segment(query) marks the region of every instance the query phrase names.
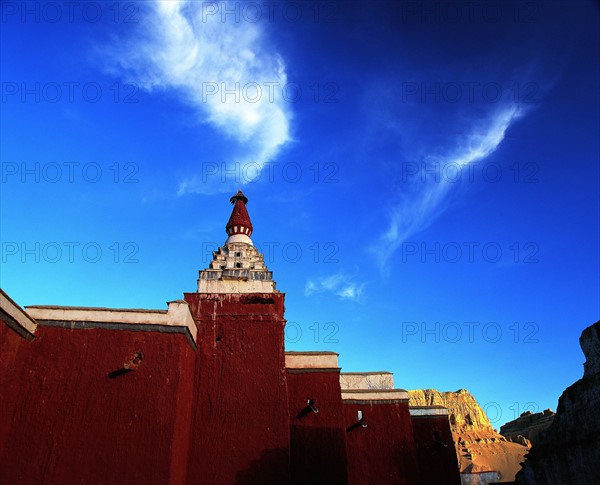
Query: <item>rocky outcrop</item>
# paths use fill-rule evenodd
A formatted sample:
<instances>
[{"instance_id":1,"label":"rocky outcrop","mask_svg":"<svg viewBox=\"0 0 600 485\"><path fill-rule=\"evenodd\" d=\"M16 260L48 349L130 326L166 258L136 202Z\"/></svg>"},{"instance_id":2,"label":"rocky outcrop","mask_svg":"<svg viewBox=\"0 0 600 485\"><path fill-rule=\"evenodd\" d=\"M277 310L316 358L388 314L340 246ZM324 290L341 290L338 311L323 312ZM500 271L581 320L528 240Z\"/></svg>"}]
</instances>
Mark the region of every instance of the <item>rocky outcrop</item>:
<instances>
[{"instance_id":1,"label":"rocky outcrop","mask_svg":"<svg viewBox=\"0 0 600 485\"><path fill-rule=\"evenodd\" d=\"M467 390L463 389L453 392L441 392L430 389L409 391L409 405L414 406L423 406L440 405L446 407L449 411L451 429L456 447L461 474L462 484L479 483L477 484L493 483L499 479L505 481L512 481L529 449L529 445L527 441L522 444L509 441L494 430L487 416L475 399Z\"/></svg>"},{"instance_id":2,"label":"rocky outcrop","mask_svg":"<svg viewBox=\"0 0 600 485\"><path fill-rule=\"evenodd\" d=\"M507 423L500 428L500 434L511 441L523 444L525 439L533 445L538 443L540 433L550 426L553 420L555 413L551 409L547 409L539 413L532 413L529 411L524 412L516 419Z\"/></svg>"},{"instance_id":3,"label":"rocky outcrop","mask_svg":"<svg viewBox=\"0 0 600 485\"><path fill-rule=\"evenodd\" d=\"M585 329L579 339L582 350L586 358L586 362L584 364L584 378L590 378L600 373L600 321L599 321Z\"/></svg>"},{"instance_id":4,"label":"rocky outcrop","mask_svg":"<svg viewBox=\"0 0 600 485\"><path fill-rule=\"evenodd\" d=\"M583 377L565 390L560 398L556 414L547 430L541 433L539 441L531 450L521 472L517 476L517 484L522 485L576 485L598 483L600 475L600 320L583 331L579 341L586 358Z\"/></svg>"},{"instance_id":5,"label":"rocky outcrop","mask_svg":"<svg viewBox=\"0 0 600 485\"><path fill-rule=\"evenodd\" d=\"M466 389L461 389L455 392L441 392L431 389L413 390L409 391L410 406L430 406L439 405L447 408L450 413L450 424L453 432L461 433L472 431L493 433L494 431L486 415L473 396Z\"/></svg>"}]
</instances>

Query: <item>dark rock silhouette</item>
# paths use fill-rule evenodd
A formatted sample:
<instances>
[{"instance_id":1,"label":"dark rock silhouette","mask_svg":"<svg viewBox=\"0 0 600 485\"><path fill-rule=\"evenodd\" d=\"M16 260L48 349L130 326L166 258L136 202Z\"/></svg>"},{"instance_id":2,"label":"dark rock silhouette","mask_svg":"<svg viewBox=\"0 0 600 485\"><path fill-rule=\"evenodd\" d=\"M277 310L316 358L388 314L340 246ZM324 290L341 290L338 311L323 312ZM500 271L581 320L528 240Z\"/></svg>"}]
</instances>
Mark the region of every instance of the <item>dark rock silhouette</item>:
<instances>
[{"instance_id":1,"label":"dark rock silhouette","mask_svg":"<svg viewBox=\"0 0 600 485\"><path fill-rule=\"evenodd\" d=\"M600 320L583 331L579 341L586 358L583 377L565 390L560 398L556 414L547 430L541 433L537 444L533 446L521 471L517 474L516 483L520 485L575 485L599 483L600 479Z\"/></svg>"}]
</instances>

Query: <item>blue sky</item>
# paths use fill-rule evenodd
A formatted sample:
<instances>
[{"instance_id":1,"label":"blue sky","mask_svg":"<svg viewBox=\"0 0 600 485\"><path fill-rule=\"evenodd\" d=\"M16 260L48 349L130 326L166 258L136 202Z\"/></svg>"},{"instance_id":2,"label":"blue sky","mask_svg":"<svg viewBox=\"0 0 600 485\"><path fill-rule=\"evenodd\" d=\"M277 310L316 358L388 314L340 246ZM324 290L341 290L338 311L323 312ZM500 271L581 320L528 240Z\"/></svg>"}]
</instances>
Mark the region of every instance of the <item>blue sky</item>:
<instances>
[{"instance_id":1,"label":"blue sky","mask_svg":"<svg viewBox=\"0 0 600 485\"><path fill-rule=\"evenodd\" d=\"M577 340L582 330L600 317L599 202L599 10L596 2L353 2L86 2L75 6L59 2L2 2L1 57L1 286L21 305L42 304L158 308L196 288L197 271L208 265L210 251L224 242L230 195L243 188L255 230L253 237L286 297L287 349L334 349L345 371L391 370L400 388L470 389L497 427L524 411L555 407L561 391L581 376L583 359Z\"/></svg>"}]
</instances>

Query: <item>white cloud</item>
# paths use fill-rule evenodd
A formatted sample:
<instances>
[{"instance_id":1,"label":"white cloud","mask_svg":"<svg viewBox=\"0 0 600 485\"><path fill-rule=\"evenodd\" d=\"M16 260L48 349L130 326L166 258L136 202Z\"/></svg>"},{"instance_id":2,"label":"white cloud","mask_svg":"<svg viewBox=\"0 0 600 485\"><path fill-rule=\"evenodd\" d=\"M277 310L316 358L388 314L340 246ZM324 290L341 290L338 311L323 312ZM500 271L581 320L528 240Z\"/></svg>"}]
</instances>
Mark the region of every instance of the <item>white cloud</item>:
<instances>
[{"instance_id":1,"label":"white cloud","mask_svg":"<svg viewBox=\"0 0 600 485\"><path fill-rule=\"evenodd\" d=\"M283 98L283 89L288 81L283 60L270 49L260 23L214 13L234 8L236 2L203 2L191 0L148 1L147 14L135 36L123 45L115 46L114 55L121 74L130 76L146 90L160 89L175 89L187 103L197 110L202 121L209 123L235 142L231 150L237 153L227 164L236 167L251 163L261 167L276 156L280 148L290 140L290 113ZM214 192L214 187L206 187L198 177L181 182L179 195L192 192Z\"/></svg>"},{"instance_id":2,"label":"white cloud","mask_svg":"<svg viewBox=\"0 0 600 485\"><path fill-rule=\"evenodd\" d=\"M353 281L353 279L342 273L339 273L328 276L309 280L306 285L304 293L306 297L314 294L331 293L335 295L341 299L358 301L361 299L364 287L364 283L360 285Z\"/></svg>"},{"instance_id":3,"label":"white cloud","mask_svg":"<svg viewBox=\"0 0 600 485\"><path fill-rule=\"evenodd\" d=\"M380 237L376 244L369 249L378 257L378 262L383 272L387 273L389 269L388 262L395 252L409 237L426 228L447 208L449 195L452 184L447 178L441 177L437 180L431 176L425 178L425 182L419 184L401 200L399 204L392 209L388 228ZM523 115L522 109L515 105L500 110L488 119L481 122L466 136L455 150L442 158L435 157L442 173L444 167L451 164L462 169L491 155L501 143L511 123Z\"/></svg>"}]
</instances>

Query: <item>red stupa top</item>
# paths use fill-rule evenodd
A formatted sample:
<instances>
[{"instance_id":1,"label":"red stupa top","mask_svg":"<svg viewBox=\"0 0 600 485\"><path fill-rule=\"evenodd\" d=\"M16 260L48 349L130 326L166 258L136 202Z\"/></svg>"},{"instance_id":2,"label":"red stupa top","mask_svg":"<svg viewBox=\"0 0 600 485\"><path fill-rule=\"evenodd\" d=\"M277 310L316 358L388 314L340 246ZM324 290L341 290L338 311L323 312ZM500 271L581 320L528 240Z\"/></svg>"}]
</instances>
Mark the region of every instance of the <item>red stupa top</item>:
<instances>
[{"instance_id":1,"label":"red stupa top","mask_svg":"<svg viewBox=\"0 0 600 485\"><path fill-rule=\"evenodd\" d=\"M248 214L246 207L248 200L240 189L236 194L230 198L230 201L234 206L232 213L226 226L226 231L229 237L238 234L242 234L249 237L253 231L253 227Z\"/></svg>"}]
</instances>

